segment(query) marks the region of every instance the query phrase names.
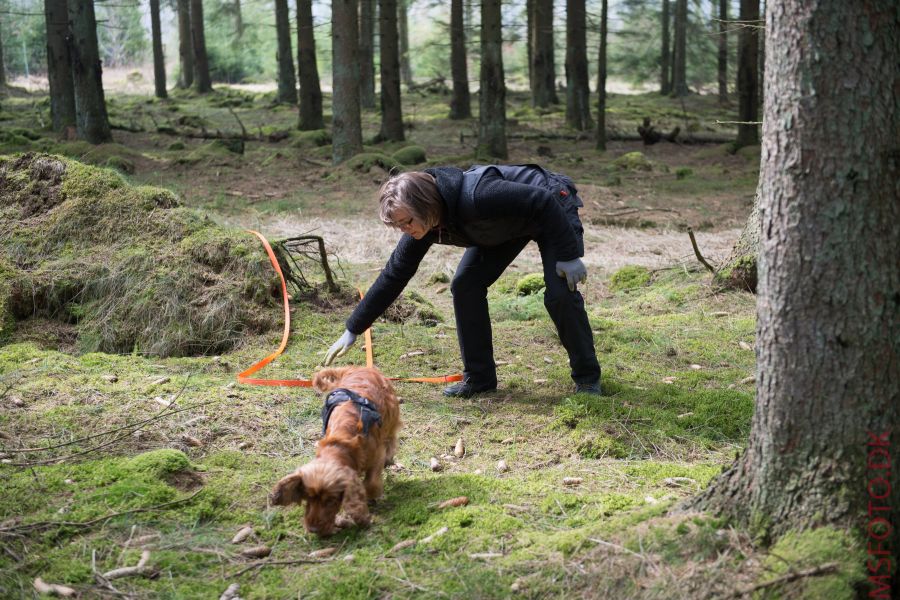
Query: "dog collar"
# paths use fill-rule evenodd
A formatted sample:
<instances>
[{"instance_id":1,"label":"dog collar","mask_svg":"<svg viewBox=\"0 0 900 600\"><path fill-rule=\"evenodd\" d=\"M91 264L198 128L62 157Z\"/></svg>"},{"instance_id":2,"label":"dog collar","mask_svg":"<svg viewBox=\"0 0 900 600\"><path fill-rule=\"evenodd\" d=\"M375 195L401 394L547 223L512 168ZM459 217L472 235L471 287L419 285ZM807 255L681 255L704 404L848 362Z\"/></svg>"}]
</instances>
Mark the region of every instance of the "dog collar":
<instances>
[{"instance_id":1,"label":"dog collar","mask_svg":"<svg viewBox=\"0 0 900 600\"><path fill-rule=\"evenodd\" d=\"M345 402L352 402L358 406L363 427L363 434L368 435L371 425L380 425L382 420L379 412L376 406L367 399L346 388L336 388L326 396L324 405L321 414L323 423L322 436L326 433L328 422L333 411L336 406Z\"/></svg>"}]
</instances>

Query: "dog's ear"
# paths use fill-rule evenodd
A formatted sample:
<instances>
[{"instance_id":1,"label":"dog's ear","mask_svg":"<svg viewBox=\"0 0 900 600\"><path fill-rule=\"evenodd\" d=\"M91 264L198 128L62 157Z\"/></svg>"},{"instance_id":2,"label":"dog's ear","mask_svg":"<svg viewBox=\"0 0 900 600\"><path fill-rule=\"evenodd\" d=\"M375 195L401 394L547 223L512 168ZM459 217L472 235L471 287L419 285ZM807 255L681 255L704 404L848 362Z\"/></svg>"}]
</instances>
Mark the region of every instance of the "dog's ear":
<instances>
[{"instance_id":1,"label":"dog's ear","mask_svg":"<svg viewBox=\"0 0 900 600\"><path fill-rule=\"evenodd\" d=\"M342 467L341 482L344 486L342 502L342 508L357 525L364 526L368 526L371 522L371 517L368 508L368 504L366 492L358 475L353 470L348 467Z\"/></svg>"},{"instance_id":2,"label":"dog's ear","mask_svg":"<svg viewBox=\"0 0 900 600\"><path fill-rule=\"evenodd\" d=\"M299 504L307 497L306 494L302 469L297 471L281 479L275 486L269 495L271 505L288 506L295 503Z\"/></svg>"},{"instance_id":3,"label":"dog's ear","mask_svg":"<svg viewBox=\"0 0 900 600\"><path fill-rule=\"evenodd\" d=\"M321 393L329 392L336 387L347 371L349 367L342 367L340 368L331 368L323 369L314 374L312 381L313 387Z\"/></svg>"}]
</instances>

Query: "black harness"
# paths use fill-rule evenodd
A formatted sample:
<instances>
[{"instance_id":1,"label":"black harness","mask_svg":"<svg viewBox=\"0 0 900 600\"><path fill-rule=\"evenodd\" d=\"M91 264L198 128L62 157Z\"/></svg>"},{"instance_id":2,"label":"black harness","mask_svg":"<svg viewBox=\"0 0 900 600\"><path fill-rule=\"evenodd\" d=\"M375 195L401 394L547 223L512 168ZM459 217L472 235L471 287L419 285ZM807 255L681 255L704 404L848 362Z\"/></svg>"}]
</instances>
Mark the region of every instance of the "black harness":
<instances>
[{"instance_id":1,"label":"black harness","mask_svg":"<svg viewBox=\"0 0 900 600\"><path fill-rule=\"evenodd\" d=\"M366 398L362 397L351 390L343 388L338 388L327 394L321 414L323 424L322 435L325 435L329 419L333 411L336 406L345 402L352 402L358 406L364 434L368 435L371 425L381 425L382 420L379 412L376 406Z\"/></svg>"}]
</instances>

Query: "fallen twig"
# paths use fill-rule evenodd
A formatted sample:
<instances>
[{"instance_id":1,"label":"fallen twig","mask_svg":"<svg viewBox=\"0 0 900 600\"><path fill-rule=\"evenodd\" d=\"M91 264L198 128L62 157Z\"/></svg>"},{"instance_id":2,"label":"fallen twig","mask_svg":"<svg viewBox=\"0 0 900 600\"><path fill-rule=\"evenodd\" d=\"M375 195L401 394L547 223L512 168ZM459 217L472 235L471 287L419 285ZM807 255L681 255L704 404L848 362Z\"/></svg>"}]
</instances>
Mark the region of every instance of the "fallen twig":
<instances>
[{"instance_id":1,"label":"fallen twig","mask_svg":"<svg viewBox=\"0 0 900 600\"><path fill-rule=\"evenodd\" d=\"M752 586L734 592L730 597L737 598L750 594L761 589L807 577L818 576L832 573L838 570L841 565L837 562L832 562L800 571L791 571L777 578L756 584Z\"/></svg>"},{"instance_id":2,"label":"fallen twig","mask_svg":"<svg viewBox=\"0 0 900 600\"><path fill-rule=\"evenodd\" d=\"M650 207L638 208L628 209L616 212L604 213L600 213L597 216L609 218L615 218L635 213L644 212L668 212L680 215L680 212L674 209Z\"/></svg>"},{"instance_id":3,"label":"fallen twig","mask_svg":"<svg viewBox=\"0 0 900 600\"><path fill-rule=\"evenodd\" d=\"M145 566L150 557L150 550L144 550L141 555L141 557L135 566L118 568L102 574L104 579L108 580L137 575L141 575L142 576L147 574L151 571Z\"/></svg>"},{"instance_id":4,"label":"fallen twig","mask_svg":"<svg viewBox=\"0 0 900 600\"><path fill-rule=\"evenodd\" d=\"M694 252L699 262L705 266L711 273L715 274L715 270L704 258L701 254L696 241L692 228L688 226L687 230Z\"/></svg>"}]
</instances>

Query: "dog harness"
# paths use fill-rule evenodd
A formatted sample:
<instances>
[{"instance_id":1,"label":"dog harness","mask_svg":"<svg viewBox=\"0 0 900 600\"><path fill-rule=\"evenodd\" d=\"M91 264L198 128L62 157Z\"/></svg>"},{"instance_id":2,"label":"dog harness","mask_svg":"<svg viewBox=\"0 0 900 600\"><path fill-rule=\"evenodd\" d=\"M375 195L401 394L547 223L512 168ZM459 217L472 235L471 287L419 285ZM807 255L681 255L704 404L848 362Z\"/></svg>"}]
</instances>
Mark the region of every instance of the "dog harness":
<instances>
[{"instance_id":1,"label":"dog harness","mask_svg":"<svg viewBox=\"0 0 900 600\"><path fill-rule=\"evenodd\" d=\"M327 394L321 414L323 423L322 436L326 433L328 422L333 411L336 406L345 402L352 402L358 406L364 434L368 435L371 425L381 425L382 419L377 407L367 399L346 388L338 388Z\"/></svg>"}]
</instances>

